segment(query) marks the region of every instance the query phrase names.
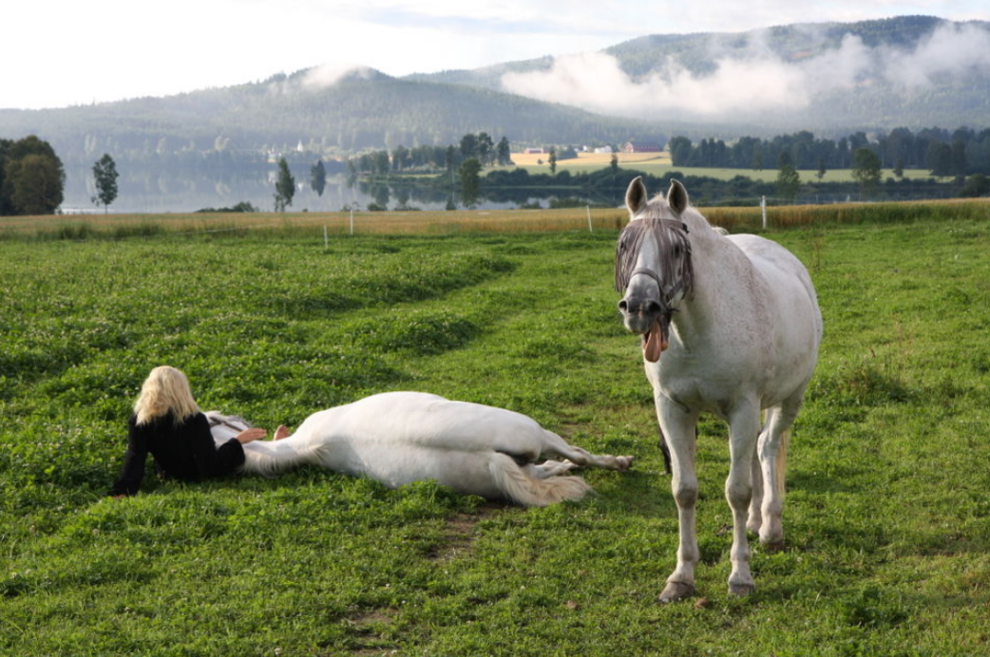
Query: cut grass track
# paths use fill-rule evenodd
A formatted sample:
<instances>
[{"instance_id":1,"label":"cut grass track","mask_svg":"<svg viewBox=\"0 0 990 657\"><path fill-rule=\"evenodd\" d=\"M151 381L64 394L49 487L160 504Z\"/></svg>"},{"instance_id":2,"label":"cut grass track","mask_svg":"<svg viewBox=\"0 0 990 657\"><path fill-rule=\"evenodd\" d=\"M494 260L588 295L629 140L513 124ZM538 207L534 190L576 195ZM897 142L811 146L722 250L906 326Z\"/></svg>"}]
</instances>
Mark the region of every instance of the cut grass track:
<instances>
[{"instance_id":1,"label":"cut grass track","mask_svg":"<svg viewBox=\"0 0 990 657\"><path fill-rule=\"evenodd\" d=\"M21 655L375 655L575 655L972 655L986 652L990 606L990 343L990 224L984 219L926 219L923 213L907 223L860 218L854 227L823 222L770 234L807 262L819 291L827 331L821 361L791 445L784 553L754 552L758 593L743 600L727 596L731 515L721 493L728 465L725 426L709 418L699 428L699 600L664 607L655 600L675 561L677 518L657 446L655 422L636 338L623 332L610 283L615 231L337 238L329 244L288 231L86 241L0 240L0 653ZM630 473L586 472L599 494L581 503L527 510L458 497L429 482L392 492L370 482L308 468L273 480L245 476L196 486L148 479L141 496L115 501L103 496L121 465L127 412L147 371L166 362L188 371L201 406L241 413L263 426L296 425L310 412L386 389L417 389L518 410L593 452L634 453L639 459Z\"/></svg>"}]
</instances>

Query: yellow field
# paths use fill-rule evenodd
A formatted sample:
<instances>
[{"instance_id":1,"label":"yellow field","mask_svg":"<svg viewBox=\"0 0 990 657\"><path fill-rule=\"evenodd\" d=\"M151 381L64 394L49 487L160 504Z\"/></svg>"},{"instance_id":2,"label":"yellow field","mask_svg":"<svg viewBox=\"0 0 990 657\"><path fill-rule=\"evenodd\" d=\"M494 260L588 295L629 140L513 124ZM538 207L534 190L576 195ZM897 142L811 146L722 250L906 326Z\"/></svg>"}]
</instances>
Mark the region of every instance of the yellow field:
<instances>
[{"instance_id":1,"label":"yellow field","mask_svg":"<svg viewBox=\"0 0 990 657\"><path fill-rule=\"evenodd\" d=\"M58 215L26 217L0 217L0 235L38 237L62 236L71 239L85 239L89 236L149 237L165 234L219 234L237 232L291 231L312 230L314 235L322 238L324 227L332 235L351 233L352 215L346 212L290 212L285 214L269 213L162 214ZM624 209L594 208L571 209L422 211L412 212L353 212L353 230L355 234L449 234L461 232L534 232L568 230L588 230L590 213L591 228L596 229L620 227L628 217Z\"/></svg>"},{"instance_id":2,"label":"yellow field","mask_svg":"<svg viewBox=\"0 0 990 657\"><path fill-rule=\"evenodd\" d=\"M607 153L579 153L577 159L558 160L558 168L600 168L609 166L612 155ZM636 163L643 163L648 162L652 164L669 166L671 162L669 152L659 153L617 153L620 166ZM542 160L543 166L548 167L547 163L548 153L536 154L513 153L511 157L516 166L531 167L539 166L538 162Z\"/></svg>"},{"instance_id":3,"label":"yellow field","mask_svg":"<svg viewBox=\"0 0 990 657\"><path fill-rule=\"evenodd\" d=\"M136 239L176 235L203 236L231 234L310 233L314 240L323 240L324 230L328 236L348 235L351 231L351 214L342 212L326 213L283 213L190 214L140 214L15 217L0 217L0 238L85 240L93 238ZM493 233L583 231L592 230L618 230L627 222L628 216L624 208L568 208L532 210L474 210L409 212L353 213L353 234L400 235L447 235L461 233ZM767 209L768 225L775 228L832 223L892 222L940 218L954 219L969 218L985 220L990 216L990 199L951 199L938 201L833 204L813 206L773 206ZM761 210L755 207L698 207L711 223L736 232L758 229L762 223Z\"/></svg>"}]
</instances>

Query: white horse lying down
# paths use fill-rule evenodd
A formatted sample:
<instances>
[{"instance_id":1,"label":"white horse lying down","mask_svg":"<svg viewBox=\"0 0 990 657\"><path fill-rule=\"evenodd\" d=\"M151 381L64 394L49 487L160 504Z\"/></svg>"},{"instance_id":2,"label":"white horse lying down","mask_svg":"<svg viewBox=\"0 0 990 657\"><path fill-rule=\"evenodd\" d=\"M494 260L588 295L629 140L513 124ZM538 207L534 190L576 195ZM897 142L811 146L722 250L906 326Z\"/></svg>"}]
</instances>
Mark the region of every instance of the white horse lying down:
<instances>
[{"instance_id":1,"label":"white horse lying down","mask_svg":"<svg viewBox=\"0 0 990 657\"><path fill-rule=\"evenodd\" d=\"M417 481L434 480L459 492L494 499L506 499L524 506L543 506L560 501L580 499L592 489L580 476L561 476L577 466L598 466L619 471L628 470L634 458L630 456L593 455L566 442L558 435L542 428L535 420L516 412L484 405L448 400L437 395L415 392L389 392L311 414L292 435L278 441L256 441L246 444L243 471L270 476L297 465L316 464L348 475L364 475L392 488ZM225 442L249 425L240 418L207 412L216 442ZM566 460L535 463L543 453Z\"/></svg>"}]
</instances>

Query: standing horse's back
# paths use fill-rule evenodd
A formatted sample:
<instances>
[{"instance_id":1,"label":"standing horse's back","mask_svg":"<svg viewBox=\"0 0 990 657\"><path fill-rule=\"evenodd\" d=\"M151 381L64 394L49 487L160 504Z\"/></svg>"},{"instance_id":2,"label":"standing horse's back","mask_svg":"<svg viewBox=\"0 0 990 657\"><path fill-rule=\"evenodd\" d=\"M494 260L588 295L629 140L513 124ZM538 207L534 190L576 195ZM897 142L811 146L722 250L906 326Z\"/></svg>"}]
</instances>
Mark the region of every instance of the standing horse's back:
<instances>
[{"instance_id":1,"label":"standing horse's back","mask_svg":"<svg viewBox=\"0 0 990 657\"><path fill-rule=\"evenodd\" d=\"M770 289L772 302L771 315L774 326L765 328L773 331L775 352L774 364L775 374L774 378L780 383L790 380L796 384L805 384L813 372L823 331L823 324L815 290L808 271L796 256L778 243L755 235L741 234L727 238L745 253ZM789 394L791 385L783 384L781 393Z\"/></svg>"},{"instance_id":2,"label":"standing horse's back","mask_svg":"<svg viewBox=\"0 0 990 657\"><path fill-rule=\"evenodd\" d=\"M771 284L776 283L775 289L785 288L796 282L800 283L810 303L810 307L818 318L818 325L821 326L821 319L817 301L817 296L808 271L796 256L778 243L752 234L740 234L727 237L747 255L761 273L770 278Z\"/></svg>"}]
</instances>

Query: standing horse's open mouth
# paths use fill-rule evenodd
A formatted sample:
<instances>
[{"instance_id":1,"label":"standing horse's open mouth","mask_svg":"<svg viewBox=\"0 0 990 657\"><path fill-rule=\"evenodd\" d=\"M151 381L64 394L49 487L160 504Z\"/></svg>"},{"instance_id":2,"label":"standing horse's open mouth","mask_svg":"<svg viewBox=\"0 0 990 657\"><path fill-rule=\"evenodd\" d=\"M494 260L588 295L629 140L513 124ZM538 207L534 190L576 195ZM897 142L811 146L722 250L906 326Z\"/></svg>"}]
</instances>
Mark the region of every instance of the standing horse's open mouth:
<instances>
[{"instance_id":1,"label":"standing horse's open mouth","mask_svg":"<svg viewBox=\"0 0 990 657\"><path fill-rule=\"evenodd\" d=\"M669 345L669 340L668 342L670 319L669 315L661 314L654 319L647 330L642 336L642 347L645 359L653 364L658 361L663 351L667 349Z\"/></svg>"}]
</instances>

